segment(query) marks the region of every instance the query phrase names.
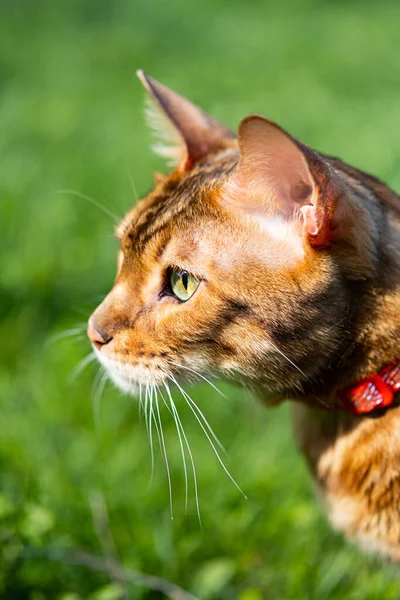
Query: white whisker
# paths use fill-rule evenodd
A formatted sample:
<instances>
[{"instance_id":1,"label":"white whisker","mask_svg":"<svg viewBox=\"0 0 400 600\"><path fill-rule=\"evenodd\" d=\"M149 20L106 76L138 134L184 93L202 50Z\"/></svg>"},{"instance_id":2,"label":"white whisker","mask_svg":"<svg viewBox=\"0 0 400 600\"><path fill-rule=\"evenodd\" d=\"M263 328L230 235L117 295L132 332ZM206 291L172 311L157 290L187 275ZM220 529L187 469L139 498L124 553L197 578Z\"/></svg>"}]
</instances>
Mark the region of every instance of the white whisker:
<instances>
[{"instance_id":1,"label":"white whisker","mask_svg":"<svg viewBox=\"0 0 400 600\"><path fill-rule=\"evenodd\" d=\"M172 490L172 486L169 465L167 453L164 436L161 417L158 401L157 394L157 388L155 384L153 384L156 413L155 423L158 430L160 447L164 456L168 482L169 490L170 508L170 512L171 520L173 520L173 507ZM158 420L158 427L157 427L157 418Z\"/></svg>"},{"instance_id":2,"label":"white whisker","mask_svg":"<svg viewBox=\"0 0 400 600\"><path fill-rule=\"evenodd\" d=\"M152 389L147 382L146 385L145 411L146 419L150 447L151 459L151 473L149 483L149 488L153 480L154 474L154 469L155 463L154 458L153 437L152 428L152 424L154 416L153 414L152 399ZM148 415L147 412L147 406L148 408Z\"/></svg>"},{"instance_id":3,"label":"white whisker","mask_svg":"<svg viewBox=\"0 0 400 600\"><path fill-rule=\"evenodd\" d=\"M173 416L178 435L181 452L183 464L184 471L185 487L185 515L187 514L188 500L188 480L186 460L182 438L180 428L175 414L176 410L175 406L172 401L171 410L169 407L160 389L158 388L159 392L164 404Z\"/></svg>"},{"instance_id":4,"label":"white whisker","mask_svg":"<svg viewBox=\"0 0 400 600\"><path fill-rule=\"evenodd\" d=\"M118 216L109 209L101 204L100 202L91 197L74 190L66 189L64 190L58 190L54 193L61 194L69 194L86 200L91 203L95 206L106 215L113 219L114 222L117 223L121 220Z\"/></svg>"},{"instance_id":5,"label":"white whisker","mask_svg":"<svg viewBox=\"0 0 400 600\"><path fill-rule=\"evenodd\" d=\"M100 378L96 381L96 385L93 389L92 394L92 404L93 416L95 424L96 429L99 430L101 426L100 408L101 404L101 400L105 387L106 383L108 379L108 375L105 369L102 372L100 369Z\"/></svg>"},{"instance_id":6,"label":"white whisker","mask_svg":"<svg viewBox=\"0 0 400 600\"><path fill-rule=\"evenodd\" d=\"M305 377L307 377L305 373L290 359L284 354L285 353L269 339L268 340L268 341L277 352L284 358L296 369Z\"/></svg>"},{"instance_id":7,"label":"white whisker","mask_svg":"<svg viewBox=\"0 0 400 600\"><path fill-rule=\"evenodd\" d=\"M215 433L204 414L199 407L195 401L185 392L190 398L190 399L207 429L214 440L226 457L228 457L228 454L226 450L216 434ZM180 387L179 385L178 383L178 387Z\"/></svg>"},{"instance_id":8,"label":"white whisker","mask_svg":"<svg viewBox=\"0 0 400 600\"><path fill-rule=\"evenodd\" d=\"M130 168L128 167L129 178L135 202L137 203L139 199L136 186L133 179L132 173Z\"/></svg>"},{"instance_id":9,"label":"white whisker","mask_svg":"<svg viewBox=\"0 0 400 600\"><path fill-rule=\"evenodd\" d=\"M180 419L178 411L172 398L172 395L168 383L164 381L164 386L167 392L171 405L173 412L176 417L176 421L180 427L189 455L191 463L193 475L195 498L197 513L200 526L202 529L202 525L200 509L198 492L198 488L196 472L195 463L187 437Z\"/></svg>"},{"instance_id":10,"label":"white whisker","mask_svg":"<svg viewBox=\"0 0 400 600\"><path fill-rule=\"evenodd\" d=\"M219 388L203 375L199 373L195 370L186 366L173 362L170 363L178 367L189 371L196 375L198 377L202 379L206 382L218 393L227 400L227 397Z\"/></svg>"},{"instance_id":11,"label":"white whisker","mask_svg":"<svg viewBox=\"0 0 400 600\"><path fill-rule=\"evenodd\" d=\"M176 384L182 395L185 399L188 405L191 409L196 419L200 425L210 444L215 454L223 469L229 478L242 495L247 499L247 497L232 476L225 465L220 456L212 440L198 415L194 409L192 405L193 402L189 395L186 393L173 376L170 376L170 379Z\"/></svg>"},{"instance_id":12,"label":"white whisker","mask_svg":"<svg viewBox=\"0 0 400 600\"><path fill-rule=\"evenodd\" d=\"M84 327L76 327L69 329L65 330L50 336L47 341L47 344L52 344L58 341L68 337L76 337L78 336L83 338L84 336L84 331L85 331Z\"/></svg>"},{"instance_id":13,"label":"white whisker","mask_svg":"<svg viewBox=\"0 0 400 600\"><path fill-rule=\"evenodd\" d=\"M96 359L96 355L92 350L90 353L80 360L77 364L72 370L67 380L71 383L76 380L76 379L85 369L88 365Z\"/></svg>"},{"instance_id":14,"label":"white whisker","mask_svg":"<svg viewBox=\"0 0 400 600\"><path fill-rule=\"evenodd\" d=\"M143 406L142 389L142 384L143 383L139 382L139 419L142 420L143 412Z\"/></svg>"}]
</instances>

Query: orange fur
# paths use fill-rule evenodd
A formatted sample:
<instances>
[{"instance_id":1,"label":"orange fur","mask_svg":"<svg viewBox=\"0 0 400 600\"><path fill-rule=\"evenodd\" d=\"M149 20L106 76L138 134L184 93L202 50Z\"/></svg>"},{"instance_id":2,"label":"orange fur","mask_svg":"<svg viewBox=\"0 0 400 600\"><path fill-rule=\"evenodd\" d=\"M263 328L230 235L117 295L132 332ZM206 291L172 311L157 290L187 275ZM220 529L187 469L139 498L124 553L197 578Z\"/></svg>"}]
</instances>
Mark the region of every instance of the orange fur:
<instances>
[{"instance_id":1,"label":"orange fur","mask_svg":"<svg viewBox=\"0 0 400 600\"><path fill-rule=\"evenodd\" d=\"M129 212L117 230L121 245L118 273L113 289L91 317L89 325L99 358L119 387L134 393L139 385L155 382L161 385L173 377L183 378L186 368L217 374L249 385L269 403L290 398L295 400L295 430L298 441L320 486L331 522L367 549L400 561L400 408L391 409L373 418L352 417L342 409L337 393L344 386L398 359L400 328L400 202L395 193L373 177L308 148L274 124L258 116L247 117L240 126L238 143L228 131L181 97L147 77L148 88L180 134L185 159L171 175L157 177L154 190ZM202 282L192 297L182 304L170 291L168 271L175 267L188 271Z\"/></svg>"}]
</instances>

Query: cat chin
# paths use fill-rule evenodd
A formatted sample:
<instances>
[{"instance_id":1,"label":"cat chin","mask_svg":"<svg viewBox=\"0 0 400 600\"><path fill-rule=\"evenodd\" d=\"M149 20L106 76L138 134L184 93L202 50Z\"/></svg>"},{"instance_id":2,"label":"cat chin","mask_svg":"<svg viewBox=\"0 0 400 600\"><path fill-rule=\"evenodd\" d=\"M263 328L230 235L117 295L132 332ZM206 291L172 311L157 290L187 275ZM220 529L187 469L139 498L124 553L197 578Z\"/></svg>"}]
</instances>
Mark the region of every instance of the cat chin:
<instances>
[{"instance_id":1,"label":"cat chin","mask_svg":"<svg viewBox=\"0 0 400 600\"><path fill-rule=\"evenodd\" d=\"M131 395L138 396L141 388L147 386L158 385L162 384L165 379L161 374L152 372L149 368L138 365L136 366L118 361L107 356L101 351L94 348L94 351L101 365L106 369L107 373L116 386L122 391Z\"/></svg>"},{"instance_id":2,"label":"cat chin","mask_svg":"<svg viewBox=\"0 0 400 600\"><path fill-rule=\"evenodd\" d=\"M127 378L109 370L108 369L108 373L115 386L123 392L130 395L134 396L138 396L140 392L140 385Z\"/></svg>"}]
</instances>

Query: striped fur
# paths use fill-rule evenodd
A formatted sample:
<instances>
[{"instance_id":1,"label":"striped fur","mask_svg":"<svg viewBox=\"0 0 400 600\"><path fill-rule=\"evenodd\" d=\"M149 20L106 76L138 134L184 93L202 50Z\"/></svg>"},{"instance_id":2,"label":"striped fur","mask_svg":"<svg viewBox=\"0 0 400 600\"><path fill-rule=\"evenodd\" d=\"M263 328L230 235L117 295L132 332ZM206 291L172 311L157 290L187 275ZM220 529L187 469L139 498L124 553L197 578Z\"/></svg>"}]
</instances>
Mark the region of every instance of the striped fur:
<instances>
[{"instance_id":1,"label":"striped fur","mask_svg":"<svg viewBox=\"0 0 400 600\"><path fill-rule=\"evenodd\" d=\"M306 236L300 210L284 216L274 208L260 220L250 211L236 207L227 196L228 185L240 168L242 147L230 142L158 179L155 188L128 213L118 229L122 252L118 274L113 289L91 318L90 324L110 340L97 354L119 386L133 392L136 383L163 382L168 376L181 377L183 368L192 368L201 373L213 373L250 386L268 403L290 399L295 401L295 435L319 484L332 523L366 548L400 562L400 408L392 409L374 419L348 416L339 407L336 390L361 377L374 372L398 357L400 332L400 198L379 180L332 157L318 154L295 140L309 166L321 198L337 218L331 230L336 236L328 247L315 247ZM190 272L202 280L198 290L188 302L181 303L166 291L169 268L177 266ZM340 190L332 208L329 203L332 190ZM352 206L357 207L357 216L350 224Z\"/></svg>"}]
</instances>

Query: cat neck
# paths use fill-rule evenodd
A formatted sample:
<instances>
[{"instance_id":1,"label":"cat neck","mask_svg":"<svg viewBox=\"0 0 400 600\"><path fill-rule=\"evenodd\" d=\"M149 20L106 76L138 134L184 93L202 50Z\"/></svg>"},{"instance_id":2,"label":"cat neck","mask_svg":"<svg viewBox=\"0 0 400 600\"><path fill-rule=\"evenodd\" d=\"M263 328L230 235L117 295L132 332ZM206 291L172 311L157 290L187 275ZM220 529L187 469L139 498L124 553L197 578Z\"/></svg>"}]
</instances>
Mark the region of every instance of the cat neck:
<instances>
[{"instance_id":1,"label":"cat neck","mask_svg":"<svg viewBox=\"0 0 400 600\"><path fill-rule=\"evenodd\" d=\"M318 382L304 382L304 392L291 394L296 398L311 406L335 408L341 408L340 391L371 375L375 375L385 367L394 363L400 359L400 242L397 230L392 238L397 243L392 243L383 249L381 263L376 279L357 286L351 293L353 314L352 335L343 347L339 348L336 356L323 372L318 374Z\"/></svg>"}]
</instances>

